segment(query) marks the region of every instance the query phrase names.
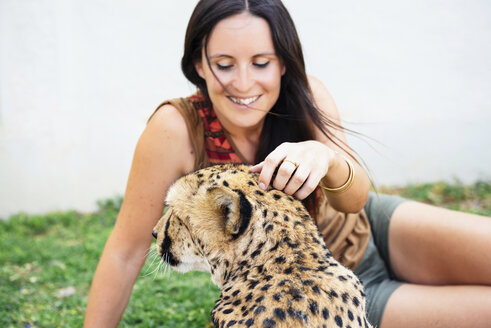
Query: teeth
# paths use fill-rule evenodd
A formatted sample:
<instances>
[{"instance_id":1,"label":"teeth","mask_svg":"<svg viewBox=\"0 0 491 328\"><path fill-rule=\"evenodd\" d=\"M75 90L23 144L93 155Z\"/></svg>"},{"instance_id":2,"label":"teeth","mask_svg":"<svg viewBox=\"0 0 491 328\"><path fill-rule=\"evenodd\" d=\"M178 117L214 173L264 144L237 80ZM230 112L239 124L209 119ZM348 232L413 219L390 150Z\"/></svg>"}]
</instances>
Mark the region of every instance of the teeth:
<instances>
[{"instance_id":1,"label":"teeth","mask_svg":"<svg viewBox=\"0 0 491 328\"><path fill-rule=\"evenodd\" d=\"M254 96L256 97L245 98L241 98L229 97L234 103L245 105L248 105L258 99L259 96Z\"/></svg>"}]
</instances>

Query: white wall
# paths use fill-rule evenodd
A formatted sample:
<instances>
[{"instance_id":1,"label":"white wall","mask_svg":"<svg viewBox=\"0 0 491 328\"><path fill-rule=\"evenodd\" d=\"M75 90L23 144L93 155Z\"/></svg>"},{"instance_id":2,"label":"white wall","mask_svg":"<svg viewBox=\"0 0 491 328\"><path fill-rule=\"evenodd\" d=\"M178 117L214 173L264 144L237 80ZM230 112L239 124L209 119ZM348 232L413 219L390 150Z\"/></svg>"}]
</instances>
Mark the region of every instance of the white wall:
<instances>
[{"instance_id":1,"label":"white wall","mask_svg":"<svg viewBox=\"0 0 491 328\"><path fill-rule=\"evenodd\" d=\"M186 24L196 1L128 0L83 1L57 0L0 0L0 218L21 211L39 213L60 209L93 210L96 200L123 193L134 147L150 113L163 99L190 94L194 89L181 74L179 64ZM285 2L297 25L304 47L308 71L322 79L331 91L349 127L376 139L380 143L369 141L375 150L356 138L349 139L368 164L378 184L400 184L457 177L466 182L491 177L491 39L491 3L484 0L352 1L306 1L290 0Z\"/></svg>"}]
</instances>

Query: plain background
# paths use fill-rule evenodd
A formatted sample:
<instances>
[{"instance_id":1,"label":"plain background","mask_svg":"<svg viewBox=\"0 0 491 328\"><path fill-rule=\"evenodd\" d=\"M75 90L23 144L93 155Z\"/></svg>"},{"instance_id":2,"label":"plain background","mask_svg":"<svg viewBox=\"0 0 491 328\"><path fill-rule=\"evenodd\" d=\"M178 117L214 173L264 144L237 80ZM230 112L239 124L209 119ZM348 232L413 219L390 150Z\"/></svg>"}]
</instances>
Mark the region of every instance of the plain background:
<instances>
[{"instance_id":1,"label":"plain background","mask_svg":"<svg viewBox=\"0 0 491 328\"><path fill-rule=\"evenodd\" d=\"M73 0L0 0L0 218L22 211L33 213L67 209L93 210L96 200L123 194L135 145L149 115L165 99L188 95L196 90L182 76L180 65L185 28L196 1L136 0L77 1ZM320 78L332 92L346 126L374 139L349 137L351 144L366 162L377 185L400 185L408 183L458 179L468 183L491 177L491 2L484 0L342 1L284 1L294 19L303 44L308 72Z\"/></svg>"}]
</instances>

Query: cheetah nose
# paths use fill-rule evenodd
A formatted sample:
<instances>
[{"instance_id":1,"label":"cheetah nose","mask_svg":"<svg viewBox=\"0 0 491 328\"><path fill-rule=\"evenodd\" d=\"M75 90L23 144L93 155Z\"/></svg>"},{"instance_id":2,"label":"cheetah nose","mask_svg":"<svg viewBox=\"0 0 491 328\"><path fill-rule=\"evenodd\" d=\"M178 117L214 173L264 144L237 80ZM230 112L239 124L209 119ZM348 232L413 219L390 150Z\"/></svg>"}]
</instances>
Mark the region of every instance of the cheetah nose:
<instances>
[{"instance_id":1,"label":"cheetah nose","mask_svg":"<svg viewBox=\"0 0 491 328\"><path fill-rule=\"evenodd\" d=\"M157 232L156 231L152 231L152 235L156 240L157 238Z\"/></svg>"}]
</instances>

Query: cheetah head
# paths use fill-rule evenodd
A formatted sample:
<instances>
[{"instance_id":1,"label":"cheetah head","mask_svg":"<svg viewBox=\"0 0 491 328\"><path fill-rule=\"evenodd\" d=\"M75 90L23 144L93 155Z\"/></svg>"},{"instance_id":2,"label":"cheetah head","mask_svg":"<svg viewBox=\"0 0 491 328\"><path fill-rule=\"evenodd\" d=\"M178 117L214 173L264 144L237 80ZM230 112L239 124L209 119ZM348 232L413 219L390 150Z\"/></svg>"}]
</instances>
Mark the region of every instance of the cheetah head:
<instances>
[{"instance_id":1,"label":"cheetah head","mask_svg":"<svg viewBox=\"0 0 491 328\"><path fill-rule=\"evenodd\" d=\"M249 172L249 167L244 165L226 165L224 166L214 166L191 173L179 179L169 188L166 200L166 211L155 227L153 233L157 240L156 245L158 253L166 263L179 272L195 270L214 273L209 260L219 258L223 261L233 261L235 251L241 236L251 224L253 213L256 209L248 198L250 191L258 189L256 175Z\"/></svg>"}]
</instances>

